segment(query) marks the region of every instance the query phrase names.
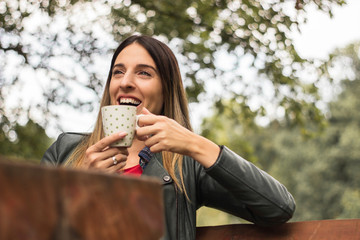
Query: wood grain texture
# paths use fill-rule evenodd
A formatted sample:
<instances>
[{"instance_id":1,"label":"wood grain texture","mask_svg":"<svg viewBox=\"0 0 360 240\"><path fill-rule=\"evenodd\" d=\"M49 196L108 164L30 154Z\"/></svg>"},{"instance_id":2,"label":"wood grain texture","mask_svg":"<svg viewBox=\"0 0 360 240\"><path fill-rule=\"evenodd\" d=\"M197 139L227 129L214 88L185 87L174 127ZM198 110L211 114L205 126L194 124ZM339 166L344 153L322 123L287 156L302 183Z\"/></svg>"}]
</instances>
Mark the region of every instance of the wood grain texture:
<instances>
[{"instance_id":1,"label":"wood grain texture","mask_svg":"<svg viewBox=\"0 0 360 240\"><path fill-rule=\"evenodd\" d=\"M360 219L346 219L344 220L323 220L315 221L293 222L274 227L261 227L250 224L239 224L222 226L204 227L197 227L197 240L251 240L360 240Z\"/></svg>"},{"instance_id":2,"label":"wood grain texture","mask_svg":"<svg viewBox=\"0 0 360 240\"><path fill-rule=\"evenodd\" d=\"M41 166L0 162L0 239L16 239L39 240L45 239L64 240L79 240L122 239L126 236L131 236L131 239L158 239L164 234L164 209L161 183L151 178L136 178L60 168L52 168Z\"/></svg>"}]
</instances>

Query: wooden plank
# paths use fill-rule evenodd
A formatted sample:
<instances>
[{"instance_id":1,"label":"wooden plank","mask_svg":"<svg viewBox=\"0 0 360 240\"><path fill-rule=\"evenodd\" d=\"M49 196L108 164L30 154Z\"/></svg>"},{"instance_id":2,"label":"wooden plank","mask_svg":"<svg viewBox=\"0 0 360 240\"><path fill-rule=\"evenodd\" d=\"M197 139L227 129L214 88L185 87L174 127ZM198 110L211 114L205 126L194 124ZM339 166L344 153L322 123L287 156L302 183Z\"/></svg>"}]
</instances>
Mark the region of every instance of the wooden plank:
<instances>
[{"instance_id":1,"label":"wooden plank","mask_svg":"<svg viewBox=\"0 0 360 240\"><path fill-rule=\"evenodd\" d=\"M300 240L360 240L360 219L345 219L343 220L323 220L315 221L293 222L274 227L261 227L250 224L241 224L221 226L205 227L197 227L197 240L226 240L230 239L235 240Z\"/></svg>"},{"instance_id":2,"label":"wooden plank","mask_svg":"<svg viewBox=\"0 0 360 240\"><path fill-rule=\"evenodd\" d=\"M164 209L161 183L151 178L136 178L61 168L52 168L41 166L19 164L0 162L0 239L21 239L34 240L51 239L58 240L62 239L77 240L121 239L125 236L131 236L131 239L158 239L164 234Z\"/></svg>"}]
</instances>

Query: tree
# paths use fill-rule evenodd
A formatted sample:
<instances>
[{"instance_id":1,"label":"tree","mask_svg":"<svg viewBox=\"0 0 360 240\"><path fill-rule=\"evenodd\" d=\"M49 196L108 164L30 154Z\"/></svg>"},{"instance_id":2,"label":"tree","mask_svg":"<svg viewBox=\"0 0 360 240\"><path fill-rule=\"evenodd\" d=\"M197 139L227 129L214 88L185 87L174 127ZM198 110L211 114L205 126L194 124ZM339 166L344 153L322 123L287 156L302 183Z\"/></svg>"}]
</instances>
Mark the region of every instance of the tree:
<instances>
[{"instance_id":1,"label":"tree","mask_svg":"<svg viewBox=\"0 0 360 240\"><path fill-rule=\"evenodd\" d=\"M359 196L359 178L358 173L360 169L360 156L359 145L360 129L359 122L360 118L353 116L358 103L356 91L360 90L360 80L358 80L344 83L345 87L343 92L337 101L332 103L331 109L332 115L329 121L329 125L321 136L307 141L303 139L293 131L289 130L282 131L272 138L276 155L276 160L271 166L269 171L282 180L293 192L298 204L295 220L327 219L332 218L351 218L360 213ZM341 114L338 114L336 108L341 108Z\"/></svg>"},{"instance_id":2,"label":"tree","mask_svg":"<svg viewBox=\"0 0 360 240\"><path fill-rule=\"evenodd\" d=\"M218 142L231 145L234 151L247 158L254 161L259 166L268 172L285 185L294 196L297 203L297 208L293 220L298 221L321 219L352 218L360 216L360 178L359 174L360 168L360 114L357 110L360 103L358 95L360 91L360 42L352 44L345 48L337 50L329 57L328 68L332 68L332 78L334 78L332 89L327 89L335 93L341 89L341 94L333 95L332 100L329 104L326 114L327 118L327 124L323 131L311 137L302 134L298 127L294 127L284 119L273 121L265 128L260 127L248 129L241 125L225 111L223 115L217 115L204 120L204 135Z\"/></svg>"},{"instance_id":3,"label":"tree","mask_svg":"<svg viewBox=\"0 0 360 240\"><path fill-rule=\"evenodd\" d=\"M24 161L24 160L36 163L39 163L43 155L46 150L50 145L52 141L46 134L45 130L40 126L30 120L27 124L23 126L18 124L15 126L14 130L8 131L6 129L0 132L0 155L10 157L16 159L20 161ZM7 128L8 125L0 124L0 128ZM5 134L6 131L9 135L7 137Z\"/></svg>"},{"instance_id":4,"label":"tree","mask_svg":"<svg viewBox=\"0 0 360 240\"><path fill-rule=\"evenodd\" d=\"M289 3L281 0L269 1L238 1L234 0L184 1L165 0L161 1L128 0L120 1L79 1L75 0L51 1L2 0L0 4L0 58L1 62L0 83L0 113L8 119L9 130L21 119L31 119L46 128L48 124L61 128L56 122L59 106L70 106L80 111L92 111L96 108L108 68L109 56L120 40L134 33L141 33L156 36L170 45L178 55L184 74L185 83L190 101L203 101L209 99L216 102L220 109L226 107L221 96L227 96L226 101L231 101L237 104L243 109L250 109L252 118L265 114L267 110L264 103L271 101L276 105L282 106L291 122L301 124L307 121L319 121L321 117L315 104L318 94L315 80L305 84L299 79L299 74L304 68L313 69L316 75L327 74L327 69L317 70L317 63L300 58L294 47L288 33L300 26L306 19L305 6L310 3L314 4L321 10L331 15L331 10L334 5L342 5L344 1L332 0L290 1L293 11L284 11ZM250 60L249 66L257 75L256 81L247 82L239 68L245 61ZM263 96L264 86L268 86L272 93L270 99L263 98L260 106L250 106L254 95ZM219 83L222 90L213 95L206 95L206 86L211 83ZM223 53L226 55L228 69L217 68L218 55ZM29 83L32 88L32 94L28 96Z\"/></svg>"},{"instance_id":5,"label":"tree","mask_svg":"<svg viewBox=\"0 0 360 240\"><path fill-rule=\"evenodd\" d=\"M360 179L358 173L360 169L360 153L359 149L360 141L360 114L356 110L360 103L358 96L360 89L360 63L359 59L360 43L356 43L336 51L331 56L328 65L340 69L343 79L340 83L341 94L333 99L329 106L328 126L320 136L305 141L292 130L283 130L272 136L273 148L277 159L270 167L270 171L284 181L287 186L292 190L298 203L295 219L300 220L340 218L354 218L360 213L359 196Z\"/></svg>"}]
</instances>

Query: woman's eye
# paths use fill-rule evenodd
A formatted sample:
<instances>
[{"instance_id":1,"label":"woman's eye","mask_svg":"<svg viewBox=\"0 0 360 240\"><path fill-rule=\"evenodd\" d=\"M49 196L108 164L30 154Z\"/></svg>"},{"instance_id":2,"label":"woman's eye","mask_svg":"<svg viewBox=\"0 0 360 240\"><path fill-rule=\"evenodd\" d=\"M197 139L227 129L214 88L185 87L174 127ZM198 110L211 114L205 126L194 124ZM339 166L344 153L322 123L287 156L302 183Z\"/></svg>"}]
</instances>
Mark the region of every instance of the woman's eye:
<instances>
[{"instance_id":1,"label":"woman's eye","mask_svg":"<svg viewBox=\"0 0 360 240\"><path fill-rule=\"evenodd\" d=\"M124 73L120 70L114 70L113 73L113 75L118 75Z\"/></svg>"},{"instance_id":2,"label":"woman's eye","mask_svg":"<svg viewBox=\"0 0 360 240\"><path fill-rule=\"evenodd\" d=\"M145 71L140 71L139 73L140 75L149 76L150 78L151 74Z\"/></svg>"}]
</instances>

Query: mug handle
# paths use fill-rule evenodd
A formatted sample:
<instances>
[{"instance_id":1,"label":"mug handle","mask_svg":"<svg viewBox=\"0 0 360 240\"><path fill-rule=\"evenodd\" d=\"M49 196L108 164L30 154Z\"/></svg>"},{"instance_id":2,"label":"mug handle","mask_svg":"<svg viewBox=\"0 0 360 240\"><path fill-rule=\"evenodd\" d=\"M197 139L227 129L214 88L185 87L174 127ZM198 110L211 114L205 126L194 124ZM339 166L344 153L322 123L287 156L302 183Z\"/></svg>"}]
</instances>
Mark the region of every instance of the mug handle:
<instances>
[{"instance_id":1,"label":"mug handle","mask_svg":"<svg viewBox=\"0 0 360 240\"><path fill-rule=\"evenodd\" d=\"M138 125L138 121L140 117L146 115L144 114L138 114L140 115L136 115L136 128L135 126L136 130L141 127Z\"/></svg>"}]
</instances>

